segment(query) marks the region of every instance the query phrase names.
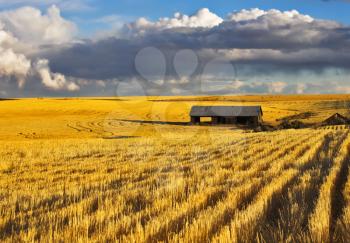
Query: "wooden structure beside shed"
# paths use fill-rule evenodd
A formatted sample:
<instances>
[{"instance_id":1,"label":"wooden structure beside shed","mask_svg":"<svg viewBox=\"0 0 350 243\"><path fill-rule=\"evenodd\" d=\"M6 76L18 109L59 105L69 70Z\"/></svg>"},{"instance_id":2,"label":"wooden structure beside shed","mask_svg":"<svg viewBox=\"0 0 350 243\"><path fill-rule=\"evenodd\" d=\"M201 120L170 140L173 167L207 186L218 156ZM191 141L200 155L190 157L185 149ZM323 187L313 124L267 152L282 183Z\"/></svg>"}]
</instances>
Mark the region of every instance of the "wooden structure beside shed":
<instances>
[{"instance_id":1,"label":"wooden structure beside shed","mask_svg":"<svg viewBox=\"0 0 350 243\"><path fill-rule=\"evenodd\" d=\"M350 124L350 119L338 113L336 113L334 114L325 120L324 120L322 124L325 125L343 125Z\"/></svg>"}]
</instances>

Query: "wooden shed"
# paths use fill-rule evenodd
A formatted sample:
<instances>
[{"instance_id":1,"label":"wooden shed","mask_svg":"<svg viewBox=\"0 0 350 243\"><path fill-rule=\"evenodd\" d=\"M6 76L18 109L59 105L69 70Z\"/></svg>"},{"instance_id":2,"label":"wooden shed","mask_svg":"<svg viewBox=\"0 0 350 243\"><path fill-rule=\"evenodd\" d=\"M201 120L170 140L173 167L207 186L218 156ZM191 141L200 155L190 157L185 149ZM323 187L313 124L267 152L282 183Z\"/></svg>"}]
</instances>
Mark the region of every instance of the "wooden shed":
<instances>
[{"instance_id":1,"label":"wooden shed","mask_svg":"<svg viewBox=\"0 0 350 243\"><path fill-rule=\"evenodd\" d=\"M211 119L211 124L238 124L247 125L258 126L262 121L263 112L261 106L193 106L190 112L191 119L191 123L196 124L200 123L202 118L206 117Z\"/></svg>"}]
</instances>

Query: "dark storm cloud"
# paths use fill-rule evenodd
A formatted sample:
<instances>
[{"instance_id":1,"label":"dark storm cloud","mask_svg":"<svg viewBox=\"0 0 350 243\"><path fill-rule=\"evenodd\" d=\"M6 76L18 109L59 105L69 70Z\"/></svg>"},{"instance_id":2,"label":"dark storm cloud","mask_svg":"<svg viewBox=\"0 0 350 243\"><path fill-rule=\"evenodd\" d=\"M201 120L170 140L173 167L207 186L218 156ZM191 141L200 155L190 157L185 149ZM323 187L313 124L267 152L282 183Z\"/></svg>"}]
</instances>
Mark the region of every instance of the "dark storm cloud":
<instances>
[{"instance_id":1,"label":"dark storm cloud","mask_svg":"<svg viewBox=\"0 0 350 243\"><path fill-rule=\"evenodd\" d=\"M164 18L154 22L141 19L127 24L118 33L108 34L103 38L92 40L73 40L65 35L70 32L70 25L63 21L62 35L56 41L39 43L36 38L31 41L36 43L36 52L28 51L27 59L30 64L26 73L30 74L23 89L14 91L14 81L4 82L0 87L0 91L12 95L26 96L55 95L92 95L114 95L120 91L121 94L139 94L151 95L213 93L295 92L308 91L310 87L323 87L317 84L303 85L282 82L284 76L298 75L306 71L321 76L330 69L342 69L344 77L350 68L350 28L334 21L318 20L294 11L283 12L276 10L263 11L259 9L243 10L230 14L225 20L206 9L202 9L192 16L188 16L177 13L173 18ZM4 70L11 70L19 72L18 68L8 69L8 65L4 62ZM272 76L268 82L261 82L262 77ZM68 38L71 42L62 41ZM22 32L17 31L19 37Z\"/></svg>"},{"instance_id":2,"label":"dark storm cloud","mask_svg":"<svg viewBox=\"0 0 350 243\"><path fill-rule=\"evenodd\" d=\"M56 52L47 56L51 62L51 68L55 71L61 71L67 75L70 76L89 79L103 79L129 77L135 74L134 65L134 59L137 53L140 49L140 46L133 44L127 40L123 40L112 38L111 38L97 42L88 41L84 43L77 44L67 49L64 49L60 52Z\"/></svg>"},{"instance_id":3,"label":"dark storm cloud","mask_svg":"<svg viewBox=\"0 0 350 243\"><path fill-rule=\"evenodd\" d=\"M350 28L332 21L315 20L295 12L280 12L275 10L256 16L252 12L250 17L241 20L234 16L213 27L198 27L178 26L162 28L161 23L154 23L129 27L128 34L123 33L119 38L111 38L94 42L90 41L67 48L54 55L48 56L53 70L74 77L92 79L111 79L116 78L121 79L133 77L138 75L135 65L135 58L138 52L146 47L152 46L162 51L165 56L167 64L167 76L176 76L171 64L172 59L178 50L185 49L191 49L198 55L200 64L204 64L213 59L220 58L224 61L246 64L255 64L270 65L287 70L294 69L310 69L315 70L330 67L339 67L348 68L350 64ZM201 73L199 68L196 73ZM152 62L151 56L148 62ZM150 65L146 61L145 66Z\"/></svg>"}]
</instances>

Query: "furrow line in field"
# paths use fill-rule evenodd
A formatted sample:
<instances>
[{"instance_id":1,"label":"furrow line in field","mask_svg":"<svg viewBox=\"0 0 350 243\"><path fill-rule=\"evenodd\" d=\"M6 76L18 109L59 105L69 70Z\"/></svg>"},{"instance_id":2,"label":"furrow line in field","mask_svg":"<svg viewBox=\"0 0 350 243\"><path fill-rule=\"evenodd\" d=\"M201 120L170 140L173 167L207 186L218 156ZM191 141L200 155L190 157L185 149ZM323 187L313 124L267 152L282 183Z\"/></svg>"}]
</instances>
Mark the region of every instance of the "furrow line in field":
<instances>
[{"instance_id":1,"label":"furrow line in field","mask_svg":"<svg viewBox=\"0 0 350 243\"><path fill-rule=\"evenodd\" d=\"M312 134L313 135L309 135L305 138L299 137L293 137L292 139L288 138L283 140L283 143L279 144L277 144L276 148L274 147L270 147L266 152L261 154L257 154L250 159L246 160L241 164L240 163L237 167L237 171L249 169L252 164L257 160L264 160L264 161L268 160L270 161L277 160L281 157L283 157L287 155L289 151L293 150L298 146L307 142L315 136ZM284 147L283 151L280 147ZM306 146L303 148L307 148Z\"/></svg>"},{"instance_id":2,"label":"furrow line in field","mask_svg":"<svg viewBox=\"0 0 350 243\"><path fill-rule=\"evenodd\" d=\"M184 240L189 240L193 242L202 242L206 241L225 224L230 221L236 210L243 207L247 202L251 201L258 192L261 189L265 182L263 177L259 177L255 178L250 178L250 182L255 182L247 185L250 187L244 186L236 187L230 190L227 197L223 199L217 204L202 211L191 221L189 225L178 232L173 232L171 233L178 233L172 237L170 241L173 242L180 242ZM266 181L274 179L271 177L266 180Z\"/></svg>"},{"instance_id":3,"label":"furrow line in field","mask_svg":"<svg viewBox=\"0 0 350 243\"><path fill-rule=\"evenodd\" d=\"M314 198L317 197L318 189L326 175L329 165L328 158L327 156L321 157L322 154L337 150L341 144L338 142L333 149L331 145L335 137L327 135L324 140L321 146L309 163L300 165L295 164L294 168L298 168L301 172L294 184L289 187L276 201L275 207L268 214L265 221L258 230L259 238L261 242L287 241L293 239L293 241L299 241L306 238L306 233L304 230L307 226L308 217L313 212ZM340 140L341 142L345 136L343 135Z\"/></svg>"},{"instance_id":4,"label":"furrow line in field","mask_svg":"<svg viewBox=\"0 0 350 243\"><path fill-rule=\"evenodd\" d=\"M207 178L208 177L203 175L203 178ZM245 177L240 177L243 178L247 178Z\"/></svg>"},{"instance_id":5,"label":"furrow line in field","mask_svg":"<svg viewBox=\"0 0 350 243\"><path fill-rule=\"evenodd\" d=\"M342 214L339 218L336 224L334 231L333 238L332 238L334 242L350 242L350 164L347 169L348 174L346 176L346 182L343 190L342 191L343 203ZM348 155L346 159L349 160L349 154ZM348 152L349 153L349 149Z\"/></svg>"},{"instance_id":6,"label":"furrow line in field","mask_svg":"<svg viewBox=\"0 0 350 243\"><path fill-rule=\"evenodd\" d=\"M271 151L275 149L270 147L264 149L265 153L261 155L253 148L256 147L260 150L259 145L263 141L259 140L255 141L246 144L247 147L240 145L233 155L230 150L223 151L220 158L225 158L226 162L222 165L223 164L219 164L224 168L232 167L236 171L247 169L252 162L260 157L260 158L264 158L264 156L271 156ZM300 137L286 137L288 138L283 137L279 138L279 136L275 142L276 146L283 146L285 143L288 146L298 140L298 138L300 142ZM252 157L257 156L253 159L245 160L239 156L243 154ZM204 167L207 165L212 164L210 161L206 163L201 163L201 166ZM240 162L236 163L234 162L233 158L235 158ZM268 142L273 142L273 140L268 140ZM308 134L309 138L313 136ZM247 166L241 166L245 164Z\"/></svg>"},{"instance_id":7,"label":"furrow line in field","mask_svg":"<svg viewBox=\"0 0 350 243\"><path fill-rule=\"evenodd\" d=\"M95 190L91 187L89 190L90 192L88 196L88 194L83 193L86 195L79 199L82 200L84 200L84 198L89 198L89 195L91 195L96 189ZM66 197L65 195L65 202L68 203L68 205L66 204L62 206L64 207L68 207L69 205L69 202L73 202L75 201L73 200L67 198L68 194ZM61 197L57 197L59 198L55 201L58 202L62 199L58 199ZM97 190L100 190L101 189L98 185L97 188ZM144 185L147 185L148 181L145 181L146 184ZM78 201L80 200L76 201L75 202L76 203L80 202ZM37 212L35 213L39 213L41 212ZM57 209L59 209L58 207Z\"/></svg>"},{"instance_id":8,"label":"furrow line in field","mask_svg":"<svg viewBox=\"0 0 350 243\"><path fill-rule=\"evenodd\" d=\"M158 211L154 213L150 212L147 211L147 213L149 216L145 218L150 218L160 214L162 212L158 210ZM208 176L203 175L203 178L207 178ZM162 195L162 193L158 193L156 194ZM150 183L146 183L145 186L146 186ZM158 192L159 191L162 189L158 188ZM145 222L143 224L147 221L143 220L141 221ZM163 205L164 207L162 208L167 208L165 206ZM133 217L137 219L139 217ZM135 187L138 188L140 187ZM170 206L172 205L167 205ZM267 149L269 149L268 147ZM141 217L143 217L142 215ZM244 176L243 177L244 179ZM141 189L142 191L142 188Z\"/></svg>"},{"instance_id":9,"label":"furrow line in field","mask_svg":"<svg viewBox=\"0 0 350 243\"><path fill-rule=\"evenodd\" d=\"M263 148L259 148L259 143L254 145L258 146L258 150L253 149L254 144L252 144L247 152L245 149L237 155L235 157L238 161L233 160L232 157L228 157L228 162L224 163L221 167L226 168L231 168L236 171L247 170L251 164L255 161L270 157L270 156L275 154L273 153L284 146L289 146L293 144L298 141L300 141L301 137L295 137L278 137L275 141L271 140L267 141L272 146L264 146ZM305 141L313 136L308 136L304 141ZM244 154L244 156L240 155Z\"/></svg>"},{"instance_id":10,"label":"furrow line in field","mask_svg":"<svg viewBox=\"0 0 350 243\"><path fill-rule=\"evenodd\" d=\"M231 178L232 179L236 177L239 178L248 178L246 179L253 178L248 174L252 174L252 176L258 176L259 178L259 174L255 175L257 174L255 173L259 171L261 172L261 168L263 170L267 169L265 167L266 164L270 167L270 163L265 163L262 160L262 163L257 163L252 166L251 170L253 170L253 172L249 171L242 172L241 174L236 174L234 173ZM192 216L194 217L189 217L188 220L187 224L190 224L195 218L197 214L196 214ZM254 194L249 194L251 195L245 195L248 197L246 198L249 202L248 198L252 196ZM293 146L297 146L298 143L300 143L300 141L295 144L290 145ZM164 235L163 233L159 233L158 236L161 235L165 236ZM214 208L217 205L213 205ZM161 238L161 240L166 240L162 238ZM177 232L173 232L171 233L175 233ZM176 230L179 231L179 229ZM160 237L156 238L159 239L159 238ZM226 199L221 199L224 200ZM196 212L199 213L201 212ZM256 172L254 172L255 170ZM161 232L163 232L162 230Z\"/></svg>"},{"instance_id":11,"label":"furrow line in field","mask_svg":"<svg viewBox=\"0 0 350 243\"><path fill-rule=\"evenodd\" d=\"M265 175L265 180L266 180L264 184L267 184L269 180L268 181L269 177L273 177L272 175L276 174L276 165L285 164L286 166L287 162L283 161L283 157L286 153L286 151L297 149L298 151L302 151L307 152L303 149L307 147L307 145L300 147L297 145L304 144L304 142L302 139L299 143L294 144L290 144L292 145L283 149L285 150L277 154L277 156L272 156L269 161L266 161L266 159L260 161L263 163L271 164L269 168L270 169L266 168L264 173ZM293 158L297 159L298 155L294 154L291 158L288 158L289 162L293 160ZM284 170L283 166L279 166L279 170L280 172ZM320 137L320 135L315 137L312 139L316 140ZM227 224L223 225L223 227L224 227L230 223L228 222ZM248 205L250 201L249 201L245 204ZM304 139L307 140L309 139Z\"/></svg>"},{"instance_id":12,"label":"furrow line in field","mask_svg":"<svg viewBox=\"0 0 350 243\"><path fill-rule=\"evenodd\" d=\"M264 169L270 166L270 163L255 163L249 172L254 171L259 171ZM133 188L137 188L141 190L142 190L142 188L149 186L150 183L149 183L147 179L146 181L140 182L133 181L132 184L134 185ZM288 148L297 146L300 142L300 140L298 141L295 140L294 143L288 143L289 147L286 148ZM270 153L268 154L270 155L265 158L272 157L271 162L272 160L281 155L275 155ZM210 176L210 172L203 172L205 173L209 173L208 175L202 174L203 178L208 178L206 177ZM207 160L211 160L215 158L208 157ZM119 180L118 184L122 184L121 180L120 182ZM232 173L237 173L236 171L232 171ZM123 188L120 188L121 191L123 191ZM304 139L306 140L310 139L308 138ZM268 151L271 148L267 148ZM158 190L162 188L157 188ZM217 156L215 159L217 160ZM155 180L158 178L154 178ZM258 169L253 169L256 168Z\"/></svg>"},{"instance_id":13,"label":"furrow line in field","mask_svg":"<svg viewBox=\"0 0 350 243\"><path fill-rule=\"evenodd\" d=\"M341 169L343 169L343 164L346 163L347 165L348 146L350 142L350 137L347 132L345 141L341 141L340 149L336 149L330 154L333 164L325 181L321 186L319 196L314 211L310 217L309 224L310 237L313 241L322 242L328 242L332 241L332 231L333 227L332 225L336 219L331 217L339 216L333 212L335 205L332 205L332 202L336 203L338 202L333 201L335 196L336 190L341 189L336 187L337 180L340 180L339 176L341 176ZM342 186L341 184L338 186Z\"/></svg>"},{"instance_id":14,"label":"furrow line in field","mask_svg":"<svg viewBox=\"0 0 350 243\"><path fill-rule=\"evenodd\" d=\"M347 154L341 166L340 171L338 176L335 180L334 185L335 186L333 196L332 194L331 209L331 214L330 233L330 237L331 241L336 242L338 242L338 237L336 234L336 226L338 221L340 220L346 209L347 201L345 196L344 195L344 191L346 187L347 177L348 179L349 173L350 159L349 150L349 146L348 144L347 150Z\"/></svg>"},{"instance_id":15,"label":"furrow line in field","mask_svg":"<svg viewBox=\"0 0 350 243\"><path fill-rule=\"evenodd\" d=\"M236 212L229 225L225 226L220 232L214 236L213 241L219 241L224 238L234 242L250 242L255 238L259 224L263 222L268 212L273 206L276 200L286 189L291 184L292 184L299 174L299 170L292 168L286 169L285 167L296 158L281 158L279 165L275 167L275 173L280 175L277 179L273 180L270 184L262 189L257 196L254 201L243 210ZM316 137L309 142L316 142L313 148L306 151L301 147L295 148L294 154L299 154L302 150L304 153L300 159L300 163L304 164L308 163L310 159L322 145L322 141L318 141L318 137Z\"/></svg>"}]
</instances>

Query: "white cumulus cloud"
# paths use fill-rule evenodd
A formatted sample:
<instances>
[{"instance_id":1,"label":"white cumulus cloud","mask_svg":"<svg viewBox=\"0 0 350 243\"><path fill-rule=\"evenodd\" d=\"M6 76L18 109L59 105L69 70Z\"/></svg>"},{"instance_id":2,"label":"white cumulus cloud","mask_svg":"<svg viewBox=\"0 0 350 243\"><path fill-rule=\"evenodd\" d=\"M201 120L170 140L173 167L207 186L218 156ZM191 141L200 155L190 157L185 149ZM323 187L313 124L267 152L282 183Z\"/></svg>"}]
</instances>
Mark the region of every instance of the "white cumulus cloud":
<instances>
[{"instance_id":1,"label":"white cumulus cloud","mask_svg":"<svg viewBox=\"0 0 350 243\"><path fill-rule=\"evenodd\" d=\"M154 30L154 31L158 30L162 30L182 27L195 28L201 27L206 28L211 28L216 26L225 21L220 17L206 8L204 8L199 10L194 14L190 16L176 12L172 18L164 17L155 22L150 21L145 18L141 18L134 22L125 25L125 30L130 33L137 34L142 34L146 31Z\"/></svg>"},{"instance_id":2,"label":"white cumulus cloud","mask_svg":"<svg viewBox=\"0 0 350 243\"><path fill-rule=\"evenodd\" d=\"M17 54L12 51L14 50L8 49L4 49L0 47L0 76L12 76L16 77L18 84L19 87L23 87L24 83L25 83L25 79L29 71L31 66L31 62L22 54Z\"/></svg>"},{"instance_id":3,"label":"white cumulus cloud","mask_svg":"<svg viewBox=\"0 0 350 243\"><path fill-rule=\"evenodd\" d=\"M71 81L68 81L65 76L59 73L53 73L51 72L48 64L49 64L48 60L44 59L40 59L35 65L35 69L39 74L41 78L42 82L45 86L46 87L53 90L60 90L75 91L79 90L79 86L75 83Z\"/></svg>"},{"instance_id":4,"label":"white cumulus cloud","mask_svg":"<svg viewBox=\"0 0 350 243\"><path fill-rule=\"evenodd\" d=\"M14 77L17 82L19 87L23 88L27 79L34 75L38 75L41 79L41 83L47 88L54 90L62 90L75 91L80 88L76 83L67 81L65 75L58 73L51 73L49 65L49 61L45 59L41 59L36 62L36 52L40 51L41 45L57 45L67 43L71 41L75 32L75 25L61 17L60 11L55 5L48 9L47 14L43 14L40 10L32 7L25 7L14 10L0 12L0 81L9 80L8 77Z\"/></svg>"},{"instance_id":5,"label":"white cumulus cloud","mask_svg":"<svg viewBox=\"0 0 350 243\"><path fill-rule=\"evenodd\" d=\"M23 54L15 52L13 48L14 48L18 45L18 41L12 34L5 31L1 29L5 27L0 23L0 73L0 77L15 77L18 83L18 87L23 87L24 83L25 83L25 79L31 67L31 63L29 59Z\"/></svg>"},{"instance_id":6,"label":"white cumulus cloud","mask_svg":"<svg viewBox=\"0 0 350 243\"><path fill-rule=\"evenodd\" d=\"M230 20L236 21L237 22L246 21L250 21L260 19L267 18L271 20L276 20L276 22L275 23L271 22L273 24L282 24L288 22L294 23L299 22L304 22L309 23L313 21L314 20L311 16L307 15L300 14L297 10L286 11L282 11L274 9L273 9L266 11L257 8L253 8L248 10L244 9L230 14L228 18Z\"/></svg>"},{"instance_id":7,"label":"white cumulus cloud","mask_svg":"<svg viewBox=\"0 0 350 243\"><path fill-rule=\"evenodd\" d=\"M54 44L62 44L71 41L76 32L76 28L75 24L61 17L59 8L54 5L48 9L46 14L43 13L38 9L31 7L24 7L9 11L0 12L0 22L3 23L4 29L9 32L20 41L35 46Z\"/></svg>"}]
</instances>

